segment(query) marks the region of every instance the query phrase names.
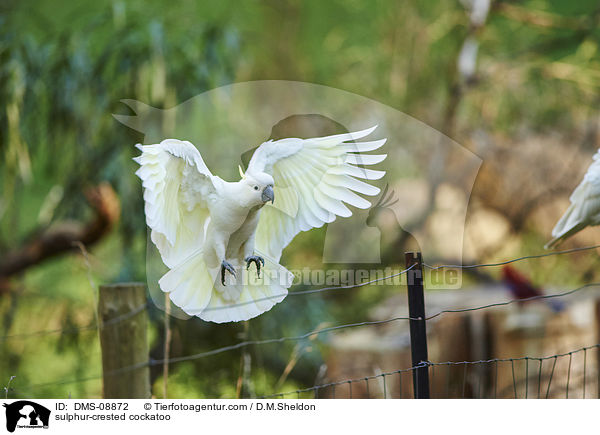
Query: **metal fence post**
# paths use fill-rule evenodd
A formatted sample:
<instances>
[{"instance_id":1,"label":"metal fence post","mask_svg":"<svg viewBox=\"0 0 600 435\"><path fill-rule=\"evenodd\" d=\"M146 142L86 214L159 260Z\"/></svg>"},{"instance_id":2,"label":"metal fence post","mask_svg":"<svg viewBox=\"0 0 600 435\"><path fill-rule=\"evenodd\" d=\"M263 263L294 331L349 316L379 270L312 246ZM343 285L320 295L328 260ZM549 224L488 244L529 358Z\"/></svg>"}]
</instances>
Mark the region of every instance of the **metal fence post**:
<instances>
[{"instance_id":1,"label":"metal fence post","mask_svg":"<svg viewBox=\"0 0 600 435\"><path fill-rule=\"evenodd\" d=\"M412 367L419 367L413 370L413 379L414 397L417 399L426 399L430 398L428 367L428 358L426 328L424 295L422 257L420 252L406 252L405 256L407 272L408 301L410 322L410 330Z\"/></svg>"},{"instance_id":2,"label":"metal fence post","mask_svg":"<svg viewBox=\"0 0 600 435\"><path fill-rule=\"evenodd\" d=\"M148 320L146 294L146 288L144 284L138 283L123 283L125 284L104 285L100 286L98 308L98 317L100 324L100 342L102 353L103 379L103 398L151 398L148 359L148 343L147 336Z\"/></svg>"}]
</instances>

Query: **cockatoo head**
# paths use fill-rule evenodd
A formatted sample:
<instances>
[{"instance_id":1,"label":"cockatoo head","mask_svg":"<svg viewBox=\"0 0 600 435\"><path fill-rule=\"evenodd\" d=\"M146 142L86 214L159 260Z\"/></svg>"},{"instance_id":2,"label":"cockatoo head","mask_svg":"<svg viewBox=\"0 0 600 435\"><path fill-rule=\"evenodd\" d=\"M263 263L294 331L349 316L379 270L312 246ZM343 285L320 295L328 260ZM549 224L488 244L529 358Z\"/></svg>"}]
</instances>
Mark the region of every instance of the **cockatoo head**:
<instances>
[{"instance_id":1,"label":"cockatoo head","mask_svg":"<svg viewBox=\"0 0 600 435\"><path fill-rule=\"evenodd\" d=\"M269 201L274 202L274 192L273 188L274 184L274 180L272 176L264 172L250 173L243 174L240 166L240 174L242 178L240 183L247 188L248 191L249 205L263 205Z\"/></svg>"}]
</instances>

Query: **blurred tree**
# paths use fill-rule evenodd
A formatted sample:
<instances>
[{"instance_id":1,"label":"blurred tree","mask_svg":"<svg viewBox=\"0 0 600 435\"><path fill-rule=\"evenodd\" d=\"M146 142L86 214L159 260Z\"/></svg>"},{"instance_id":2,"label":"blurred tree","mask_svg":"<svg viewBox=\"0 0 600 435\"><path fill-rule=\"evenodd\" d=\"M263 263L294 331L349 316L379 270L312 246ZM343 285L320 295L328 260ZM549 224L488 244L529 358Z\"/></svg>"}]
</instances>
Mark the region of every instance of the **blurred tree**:
<instances>
[{"instance_id":1,"label":"blurred tree","mask_svg":"<svg viewBox=\"0 0 600 435\"><path fill-rule=\"evenodd\" d=\"M79 304L60 302L66 312L48 310L23 330L46 329L50 321L58 327L72 328L74 322L84 326L95 321L89 306L90 293L80 290L92 284L94 275L106 281L144 279L145 238L146 234L139 181L134 175L134 144L144 139L116 122L110 115L126 109L118 101L124 98L138 99L160 107L168 107L215 86L233 81L240 46L233 26L203 23L179 27L179 16L166 13L168 6L148 5L144 2L84 2L76 4L39 1L35 6L11 1L0 4L0 172L1 195L0 200L0 287L4 301L0 297L0 307L4 316L3 333L8 334L26 318L47 304L46 297L55 298L72 280L74 292L69 295ZM39 263L60 253L79 250L101 240L111 245L108 257L87 259L88 279L70 274L74 263L54 261L43 267ZM27 371L20 357L21 343L0 341L4 357L0 365L0 373L18 372L21 386L37 375ZM32 265L43 275L42 299L35 303L19 304L35 287L35 273L24 274ZM73 361L76 373L88 374L98 367L86 356ZM86 316L76 315L80 302L87 302ZM69 351L81 356L85 346L72 346ZM119 233L111 232L120 216ZM52 279L49 267L60 270ZM197 15L196 7L192 5L189 14ZM52 367L57 362L46 353Z\"/></svg>"}]
</instances>

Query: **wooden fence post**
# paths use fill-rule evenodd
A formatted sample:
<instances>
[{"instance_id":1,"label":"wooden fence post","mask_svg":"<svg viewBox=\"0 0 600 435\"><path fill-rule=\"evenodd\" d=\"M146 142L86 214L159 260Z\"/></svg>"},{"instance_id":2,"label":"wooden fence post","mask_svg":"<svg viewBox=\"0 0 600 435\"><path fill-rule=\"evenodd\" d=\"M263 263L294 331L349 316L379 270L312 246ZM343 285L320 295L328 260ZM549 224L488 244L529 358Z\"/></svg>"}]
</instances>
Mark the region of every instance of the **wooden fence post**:
<instances>
[{"instance_id":1,"label":"wooden fence post","mask_svg":"<svg viewBox=\"0 0 600 435\"><path fill-rule=\"evenodd\" d=\"M149 357L147 335L147 327L148 323L146 290L145 285L140 283L124 283L100 286L98 308L99 329L103 371L103 398L150 398L149 368L147 362ZM128 368L138 365L135 369Z\"/></svg>"},{"instance_id":2,"label":"wooden fence post","mask_svg":"<svg viewBox=\"0 0 600 435\"><path fill-rule=\"evenodd\" d=\"M413 379L414 397L417 399L430 399L429 378L428 373L429 369L427 364L428 360L425 312L423 281L422 257L420 252L405 252L406 268L408 269L407 276L408 300L410 321L409 322L410 330L412 365L414 367L420 366L413 370Z\"/></svg>"}]
</instances>

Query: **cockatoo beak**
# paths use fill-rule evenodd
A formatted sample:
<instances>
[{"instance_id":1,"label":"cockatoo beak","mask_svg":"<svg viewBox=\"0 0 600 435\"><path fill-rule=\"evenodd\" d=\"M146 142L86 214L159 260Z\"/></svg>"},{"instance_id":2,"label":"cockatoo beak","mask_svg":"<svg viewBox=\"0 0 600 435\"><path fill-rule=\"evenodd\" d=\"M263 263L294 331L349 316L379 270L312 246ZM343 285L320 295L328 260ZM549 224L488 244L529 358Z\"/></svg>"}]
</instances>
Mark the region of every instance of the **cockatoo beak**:
<instances>
[{"instance_id":1,"label":"cockatoo beak","mask_svg":"<svg viewBox=\"0 0 600 435\"><path fill-rule=\"evenodd\" d=\"M262 201L266 203L266 202L271 201L271 203L274 203L274 192L272 187L270 186L266 186L262 193L262 198L261 196Z\"/></svg>"}]
</instances>

